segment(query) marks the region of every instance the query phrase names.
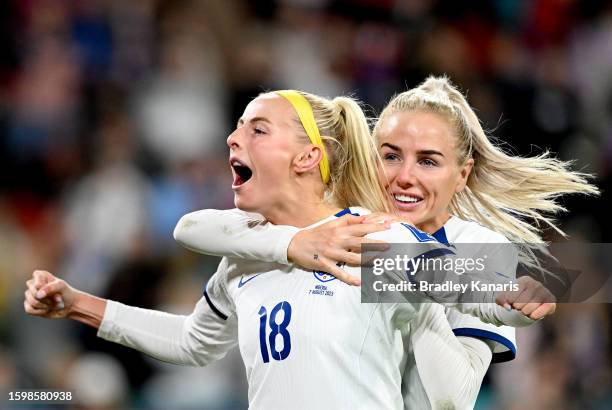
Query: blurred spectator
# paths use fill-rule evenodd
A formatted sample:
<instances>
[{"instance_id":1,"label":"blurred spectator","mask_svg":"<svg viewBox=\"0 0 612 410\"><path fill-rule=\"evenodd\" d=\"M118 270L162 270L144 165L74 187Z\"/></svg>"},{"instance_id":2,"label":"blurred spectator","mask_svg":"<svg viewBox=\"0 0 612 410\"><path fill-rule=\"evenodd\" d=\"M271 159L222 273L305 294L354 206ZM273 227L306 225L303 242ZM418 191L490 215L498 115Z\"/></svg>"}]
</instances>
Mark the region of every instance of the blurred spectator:
<instances>
[{"instance_id":1,"label":"blurred spectator","mask_svg":"<svg viewBox=\"0 0 612 410\"><path fill-rule=\"evenodd\" d=\"M564 222L572 236L587 241L611 242L610 199L612 176L612 7L604 0L505 0L460 2L451 0L347 0L205 1L26 0L1 2L0 16L0 394L15 388L72 388L81 394L87 408L244 408L247 402L244 370L237 351L208 369L182 368L161 364L134 352L96 339L93 329L26 317L21 306L24 280L33 269L45 268L68 278L77 287L127 303L182 313L189 313L218 260L183 251L172 241L172 228L182 214L201 208L234 206L225 140L249 100L261 92L276 88L299 88L322 95L355 94L376 112L395 93L417 85L429 73L448 75L465 90L488 131L520 154L533 155L548 149L576 162L577 167L596 174L604 195L598 199L565 199L570 215ZM612 398L610 307L593 304L562 306L554 317L518 333L518 359L491 367L477 408L609 408ZM609 260L603 256L602 271L609 270ZM94 380L105 378L104 392Z\"/></svg>"}]
</instances>

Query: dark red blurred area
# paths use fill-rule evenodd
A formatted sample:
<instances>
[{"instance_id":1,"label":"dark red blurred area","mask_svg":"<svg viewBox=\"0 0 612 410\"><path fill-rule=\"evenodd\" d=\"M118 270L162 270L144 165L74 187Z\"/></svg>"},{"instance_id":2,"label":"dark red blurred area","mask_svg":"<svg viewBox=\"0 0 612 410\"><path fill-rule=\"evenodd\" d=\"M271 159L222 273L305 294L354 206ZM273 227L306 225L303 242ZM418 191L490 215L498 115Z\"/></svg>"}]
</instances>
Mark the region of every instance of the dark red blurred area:
<instances>
[{"instance_id":1,"label":"dark red blurred area","mask_svg":"<svg viewBox=\"0 0 612 410\"><path fill-rule=\"evenodd\" d=\"M179 249L171 233L180 216L196 209L234 207L225 141L247 102L264 90L294 88L328 96L351 94L365 102L374 117L394 94L419 84L429 74L446 74L465 92L487 130L516 154L533 155L549 150L595 176L603 197L563 199L569 211L560 221L569 234L593 242L611 242L612 224L609 217L612 164L612 7L604 0L409 0L296 0L212 1L14 0L0 2L0 394L18 388L68 388L82 392L91 408L245 408L246 398L244 371L237 353L209 369L178 369L97 340L93 331L71 324L44 321L26 317L21 306L25 280L35 268L56 272L78 288L127 303L176 312L189 312L218 261ZM606 408L612 404L610 353L610 308L606 305L562 306L554 317L518 333L519 355L515 362L493 366L484 384L477 408ZM113 381L102 394L95 395L95 373Z\"/></svg>"}]
</instances>

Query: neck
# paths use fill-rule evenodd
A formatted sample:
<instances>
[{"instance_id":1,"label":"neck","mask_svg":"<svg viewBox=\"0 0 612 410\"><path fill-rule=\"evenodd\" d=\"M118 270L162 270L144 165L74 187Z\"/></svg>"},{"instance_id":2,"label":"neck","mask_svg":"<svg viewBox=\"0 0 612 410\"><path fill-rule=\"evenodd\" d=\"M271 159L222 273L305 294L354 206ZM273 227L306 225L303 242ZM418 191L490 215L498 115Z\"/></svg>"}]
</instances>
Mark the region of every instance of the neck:
<instances>
[{"instance_id":1,"label":"neck","mask_svg":"<svg viewBox=\"0 0 612 410\"><path fill-rule=\"evenodd\" d=\"M304 184L296 183L285 187L283 191L283 201L270 207L261 213L267 220L276 225L288 225L301 228L311 225L342 210L336 206L331 205L323 201L323 193L322 189L312 189L319 187L304 186Z\"/></svg>"},{"instance_id":2,"label":"neck","mask_svg":"<svg viewBox=\"0 0 612 410\"><path fill-rule=\"evenodd\" d=\"M422 231L430 234L434 233L444 226L444 224L450 219L450 215L447 211L441 215L437 216L432 219L416 225L416 227Z\"/></svg>"},{"instance_id":3,"label":"neck","mask_svg":"<svg viewBox=\"0 0 612 410\"><path fill-rule=\"evenodd\" d=\"M316 203L310 203L306 201L301 201L298 203L289 203L285 202L279 207L267 211L262 215L274 225L285 225L294 226L300 228L307 227L340 211L340 208L320 202Z\"/></svg>"}]
</instances>

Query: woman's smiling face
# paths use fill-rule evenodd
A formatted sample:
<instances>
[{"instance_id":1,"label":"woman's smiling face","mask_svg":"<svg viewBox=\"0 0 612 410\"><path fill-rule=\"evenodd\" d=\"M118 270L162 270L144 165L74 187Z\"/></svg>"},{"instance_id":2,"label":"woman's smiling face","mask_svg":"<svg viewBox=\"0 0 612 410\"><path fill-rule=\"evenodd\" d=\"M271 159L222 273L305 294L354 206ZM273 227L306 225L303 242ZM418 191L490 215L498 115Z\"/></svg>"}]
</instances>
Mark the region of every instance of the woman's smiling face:
<instances>
[{"instance_id":1,"label":"woman's smiling face","mask_svg":"<svg viewBox=\"0 0 612 410\"><path fill-rule=\"evenodd\" d=\"M449 205L455 193L459 192L464 188L473 164L473 159L460 164L457 151L455 131L452 125L443 115L423 110L397 112L387 116L377 134L377 142L387 177L386 186L395 207L401 215L407 217L422 230L432 233L439 229L450 218Z\"/></svg>"}]
</instances>

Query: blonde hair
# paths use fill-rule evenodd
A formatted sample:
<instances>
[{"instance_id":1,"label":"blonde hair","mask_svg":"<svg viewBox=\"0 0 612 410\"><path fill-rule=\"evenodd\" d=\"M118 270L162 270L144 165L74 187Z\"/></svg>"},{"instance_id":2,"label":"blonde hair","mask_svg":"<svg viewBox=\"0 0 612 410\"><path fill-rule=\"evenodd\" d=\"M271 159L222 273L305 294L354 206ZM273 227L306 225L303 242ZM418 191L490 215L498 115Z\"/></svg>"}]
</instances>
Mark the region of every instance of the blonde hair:
<instances>
[{"instance_id":1,"label":"blonde hair","mask_svg":"<svg viewBox=\"0 0 612 410\"><path fill-rule=\"evenodd\" d=\"M388 195L378 174L381 162L374 140L371 136L368 121L358 102L350 97L337 97L331 100L305 92L299 91L310 103L317 126L328 155L330 167L330 179L326 186L326 198L335 205L344 208L351 206L361 206L373 211L390 211ZM302 125L296 115L296 120L303 133L304 143L311 143Z\"/></svg>"},{"instance_id":2,"label":"blonde hair","mask_svg":"<svg viewBox=\"0 0 612 410\"><path fill-rule=\"evenodd\" d=\"M544 242L541 235L542 228L548 226L565 236L556 223L554 215L567 210L557 200L563 194L577 193L595 195L599 193L598 188L588 182L591 175L570 170L571 162L565 162L552 157L548 151L536 157L523 157L509 155L489 140L478 118L461 92L445 77L430 76L419 86L394 97L384 109L374 129L374 137L380 132L381 125L389 115L397 112L422 110L438 114L448 120L456 131L459 166L472 157L474 161L473 169L468 178L466 188L452 197L448 212L462 219L475 221L505 236L511 241L521 245L521 255L526 262L535 262L531 248L540 248Z\"/></svg>"}]
</instances>

